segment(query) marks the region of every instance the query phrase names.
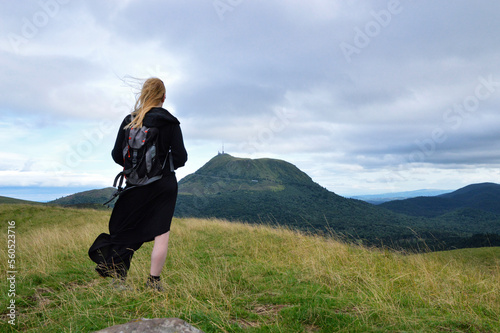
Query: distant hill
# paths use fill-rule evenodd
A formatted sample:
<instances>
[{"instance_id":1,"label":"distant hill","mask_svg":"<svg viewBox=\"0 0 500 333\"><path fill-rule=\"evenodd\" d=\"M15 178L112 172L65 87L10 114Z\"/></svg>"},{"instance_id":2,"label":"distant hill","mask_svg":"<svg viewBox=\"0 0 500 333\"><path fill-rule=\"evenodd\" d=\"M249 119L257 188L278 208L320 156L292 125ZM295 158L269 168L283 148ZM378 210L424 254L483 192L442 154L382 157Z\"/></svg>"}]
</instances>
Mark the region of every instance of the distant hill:
<instances>
[{"instance_id":1,"label":"distant hill","mask_svg":"<svg viewBox=\"0 0 500 333\"><path fill-rule=\"evenodd\" d=\"M403 200L390 201L379 206L398 213L426 219L428 226L453 231L456 235L438 237L449 246L463 247L486 246L490 244L497 243L500 239L500 185L493 183L483 183L470 185L452 192L434 197L420 197ZM483 235L470 235L470 232ZM464 234L468 237L463 238Z\"/></svg>"},{"instance_id":2,"label":"distant hill","mask_svg":"<svg viewBox=\"0 0 500 333\"><path fill-rule=\"evenodd\" d=\"M414 216L435 217L455 211L462 211L465 209L472 210L476 210L488 213L496 214L500 214L500 185L493 183L483 183L479 184L473 184L452 192L433 197L419 197L402 200L397 200L384 203L379 206L396 212Z\"/></svg>"},{"instance_id":3,"label":"distant hill","mask_svg":"<svg viewBox=\"0 0 500 333\"><path fill-rule=\"evenodd\" d=\"M341 233L355 234L361 237L367 236L375 225L382 232L393 230L395 215L390 212L358 200L344 198L329 191L312 181L310 177L292 164L281 160L264 158L260 159L237 158L227 154L216 156L194 173L183 178L179 183L179 192L175 216L213 217L246 222L288 225L294 228L325 231L329 228ZM395 229L405 228L396 225Z\"/></svg>"},{"instance_id":4,"label":"distant hill","mask_svg":"<svg viewBox=\"0 0 500 333\"><path fill-rule=\"evenodd\" d=\"M450 190L421 189L421 190L410 191L400 192L387 193L368 195L361 195L353 196L350 198L362 200L372 204L376 204L377 205L386 202L396 200L402 200L416 197L427 196L435 196L451 192Z\"/></svg>"},{"instance_id":5,"label":"distant hill","mask_svg":"<svg viewBox=\"0 0 500 333\"><path fill-rule=\"evenodd\" d=\"M451 244L461 243L464 237L469 237L477 233L500 231L500 226L478 225L467 225L456 226L453 219L436 220L418 216L408 216L358 200L345 198L327 190L316 183L306 174L288 162L272 159L255 159L239 158L226 154L216 156L194 173L183 178L179 183L179 192L175 216L182 217L212 217L254 223L266 223L284 225L296 229L338 233L356 239L362 239L369 244L389 244L393 246L414 245L421 241L426 241L427 245L446 246L440 240L445 239Z\"/></svg>"},{"instance_id":6,"label":"distant hill","mask_svg":"<svg viewBox=\"0 0 500 333\"><path fill-rule=\"evenodd\" d=\"M18 199L2 196L0 196L0 204L41 204L38 202L30 201L26 200Z\"/></svg>"},{"instance_id":7,"label":"distant hill","mask_svg":"<svg viewBox=\"0 0 500 333\"><path fill-rule=\"evenodd\" d=\"M447 194L440 195L441 198L449 199L454 201L462 208L470 208L477 209L498 214L500 214L500 184L493 183L487 182L489 183L472 184Z\"/></svg>"},{"instance_id":8,"label":"distant hill","mask_svg":"<svg viewBox=\"0 0 500 333\"><path fill-rule=\"evenodd\" d=\"M214 157L198 170L180 180L175 217L219 218L234 221L280 225L316 233L332 233L350 240L360 241L368 245L386 245L399 248L426 249L446 249L464 247L485 246L499 243L500 227L500 216L492 210L487 211L477 208L489 201L482 193L488 193L489 197L495 198L496 188L488 185L481 187L473 186L435 197L424 197L390 202L376 206L360 200L345 198L334 193L317 184L306 174L292 164L281 160L265 158L259 159L238 158L227 154L222 154ZM49 202L57 205L103 209L102 204L112 196L113 188L81 192ZM463 203L475 197L476 206L470 207ZM488 206L493 207L494 199Z\"/></svg>"},{"instance_id":9,"label":"distant hill","mask_svg":"<svg viewBox=\"0 0 500 333\"><path fill-rule=\"evenodd\" d=\"M102 204L109 200L116 189L111 187L99 189L80 192L67 196L48 202L48 204L53 205L69 206L73 207L84 208L93 208L102 209L107 208Z\"/></svg>"},{"instance_id":10,"label":"distant hill","mask_svg":"<svg viewBox=\"0 0 500 333\"><path fill-rule=\"evenodd\" d=\"M45 203L56 199L61 197L80 192L94 189L93 187L83 186L0 186L0 195L6 197L23 199L29 201Z\"/></svg>"}]
</instances>

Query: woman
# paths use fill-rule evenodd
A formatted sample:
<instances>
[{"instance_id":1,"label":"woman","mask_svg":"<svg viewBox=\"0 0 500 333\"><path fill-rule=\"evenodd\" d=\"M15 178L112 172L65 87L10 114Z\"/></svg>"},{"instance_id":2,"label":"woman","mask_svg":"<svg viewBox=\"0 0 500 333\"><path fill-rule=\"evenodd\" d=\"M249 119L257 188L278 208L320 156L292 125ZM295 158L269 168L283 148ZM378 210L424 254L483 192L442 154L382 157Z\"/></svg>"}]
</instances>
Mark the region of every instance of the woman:
<instances>
[{"instance_id":1,"label":"woman","mask_svg":"<svg viewBox=\"0 0 500 333\"><path fill-rule=\"evenodd\" d=\"M109 223L109 234L100 234L89 250L89 256L97 264L96 271L103 277L112 277L121 283L125 281L134 251L138 250L144 242L154 241L151 259L150 275L146 283L148 287L161 291L160 275L166 259L168 246L170 226L175 207L178 187L175 172L171 171L168 165L164 168L162 178L150 184L127 189L120 195L113 209ZM123 151L126 129L140 126L155 127L159 129L159 139L158 156L161 160L165 160L170 149L172 156L174 169L184 166L187 159L187 154L184 145L179 121L162 107L165 100L165 86L159 78L150 78L144 82L140 95L135 105L134 111L124 119L120 127L112 153L113 160L122 166L124 165Z\"/></svg>"}]
</instances>

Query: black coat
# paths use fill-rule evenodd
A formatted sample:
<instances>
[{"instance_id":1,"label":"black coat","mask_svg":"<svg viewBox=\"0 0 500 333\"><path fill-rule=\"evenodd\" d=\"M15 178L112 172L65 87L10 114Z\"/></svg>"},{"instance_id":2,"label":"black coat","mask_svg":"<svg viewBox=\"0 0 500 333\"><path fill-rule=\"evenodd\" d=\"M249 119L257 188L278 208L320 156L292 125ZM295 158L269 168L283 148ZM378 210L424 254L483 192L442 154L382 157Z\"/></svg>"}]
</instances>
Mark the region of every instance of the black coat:
<instances>
[{"instance_id":1,"label":"black coat","mask_svg":"<svg viewBox=\"0 0 500 333\"><path fill-rule=\"evenodd\" d=\"M114 206L109 223L109 234L103 233L99 235L89 250L89 257L98 264L97 271L105 277L118 264L122 264L122 269L128 270L133 253L145 242L151 241L157 236L169 231L175 207L178 189L175 174L166 166L162 178L150 184L129 189L120 195ZM150 127L158 127L160 131L158 155L162 160L166 157L170 147L172 153L174 168L176 169L184 165L187 160L187 153L185 149L179 121L165 109L157 107L150 110L144 118L143 125ZM120 126L115 144L112 152L112 156L115 162L123 166L123 146L125 135L124 127L131 121L130 115L125 118ZM109 267L109 263L114 263L113 267Z\"/></svg>"}]
</instances>

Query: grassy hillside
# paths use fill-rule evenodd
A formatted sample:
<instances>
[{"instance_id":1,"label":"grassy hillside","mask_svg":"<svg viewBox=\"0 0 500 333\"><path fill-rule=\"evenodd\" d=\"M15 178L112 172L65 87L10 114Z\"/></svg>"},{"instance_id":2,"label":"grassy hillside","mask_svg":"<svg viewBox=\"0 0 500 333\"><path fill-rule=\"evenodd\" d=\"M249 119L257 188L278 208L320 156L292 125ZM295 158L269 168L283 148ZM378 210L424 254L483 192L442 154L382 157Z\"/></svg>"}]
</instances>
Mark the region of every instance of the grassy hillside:
<instances>
[{"instance_id":1,"label":"grassy hillside","mask_svg":"<svg viewBox=\"0 0 500 333\"><path fill-rule=\"evenodd\" d=\"M219 220L175 219L172 226L171 244L165 270L162 275L166 286L165 294L145 290L143 284L148 272L151 244L147 244L135 254L128 283L135 290L120 292L109 287L109 281L98 278L86 253L89 246L98 234L106 230L110 212L45 206L13 205L0 205L0 214L5 236L9 220L16 220L17 268L17 328L6 323L5 308L0 318L0 332L88 332L142 317L179 317L207 332L493 332L500 331L500 248L487 248L412 255L362 248L332 240L304 235L290 230L225 222ZM6 284L3 280L0 292L2 305L9 301ZM0 251L0 270L7 271L6 251ZM0 247L6 248L6 236L0 238Z\"/></svg>"},{"instance_id":2,"label":"grassy hillside","mask_svg":"<svg viewBox=\"0 0 500 333\"><path fill-rule=\"evenodd\" d=\"M70 206L78 208L84 208L105 209L106 207L102 205L109 200L116 189L112 187L107 188L99 189L80 192L67 196L54 200L49 202L49 204L66 206Z\"/></svg>"},{"instance_id":3,"label":"grassy hillside","mask_svg":"<svg viewBox=\"0 0 500 333\"><path fill-rule=\"evenodd\" d=\"M10 197L0 196L0 204L41 204L41 203L25 200L12 198Z\"/></svg>"}]
</instances>

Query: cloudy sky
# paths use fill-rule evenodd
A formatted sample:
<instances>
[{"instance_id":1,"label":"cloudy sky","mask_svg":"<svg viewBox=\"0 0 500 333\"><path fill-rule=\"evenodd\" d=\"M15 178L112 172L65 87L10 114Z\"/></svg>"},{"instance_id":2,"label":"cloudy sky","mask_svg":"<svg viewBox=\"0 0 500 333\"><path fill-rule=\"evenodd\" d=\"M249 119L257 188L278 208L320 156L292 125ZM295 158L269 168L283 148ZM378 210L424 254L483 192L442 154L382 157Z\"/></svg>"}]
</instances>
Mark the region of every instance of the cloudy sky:
<instances>
[{"instance_id":1,"label":"cloudy sky","mask_svg":"<svg viewBox=\"0 0 500 333\"><path fill-rule=\"evenodd\" d=\"M121 0L107 1L41 0L37 1L4 1L0 6L1 115L0 124L1 153L0 166L0 187L27 186L51 187L64 186L98 188L109 186L120 168L111 161L110 152L122 119L132 109L140 80L157 75L167 86L166 108L179 118L189 156L187 166L177 172L179 179L201 167L224 146L226 152L238 157L273 157L293 163L325 188L345 196L422 189L456 189L472 183L500 181L500 1L390 0L386 1L324 0L189 0L183 1Z\"/></svg>"}]
</instances>

